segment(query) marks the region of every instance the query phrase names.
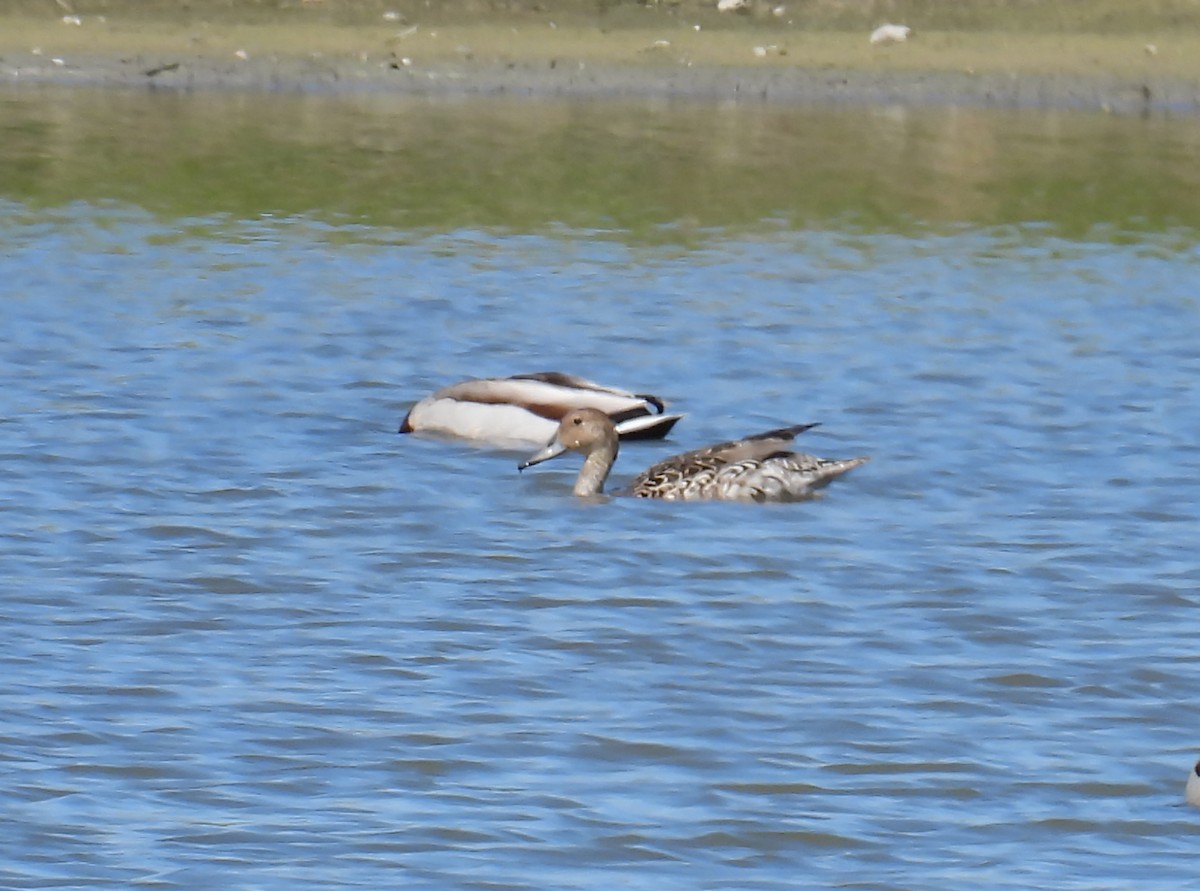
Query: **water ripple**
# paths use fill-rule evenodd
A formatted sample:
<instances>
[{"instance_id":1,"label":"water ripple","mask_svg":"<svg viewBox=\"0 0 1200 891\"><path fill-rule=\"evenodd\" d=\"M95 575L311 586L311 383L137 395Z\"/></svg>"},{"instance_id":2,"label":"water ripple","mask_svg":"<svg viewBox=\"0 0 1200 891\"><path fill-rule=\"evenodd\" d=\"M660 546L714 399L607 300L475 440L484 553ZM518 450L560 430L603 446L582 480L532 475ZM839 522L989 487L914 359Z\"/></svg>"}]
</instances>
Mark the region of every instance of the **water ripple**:
<instances>
[{"instance_id":1,"label":"water ripple","mask_svg":"<svg viewBox=\"0 0 1200 891\"><path fill-rule=\"evenodd\" d=\"M221 237L171 234L149 219L77 207L44 224L4 223L23 291L6 305L3 519L4 733L0 772L15 833L0 868L5 887L180 887L657 888L770 889L854 884L878 889L1134 886L1151 873L1174 888L1189 882L1186 840L1200 831L1178 801L1197 744L1186 704L1196 686L1196 430L1194 257L1144 243L1090 245L998 230L918 237L787 231L711 244L696 258L599 242L561 267L572 234L512 240L479 233L337 245L295 220ZM824 422L805 441L816 452L876 459L810 504L766 507L573 500L569 460L518 476L514 454L394 435L407 401L454 376L555 366L655 387L690 415L669 442L624 448L616 475L627 476L673 450L791 420ZM78 260L81 278L34 277L49 241Z\"/></svg>"}]
</instances>

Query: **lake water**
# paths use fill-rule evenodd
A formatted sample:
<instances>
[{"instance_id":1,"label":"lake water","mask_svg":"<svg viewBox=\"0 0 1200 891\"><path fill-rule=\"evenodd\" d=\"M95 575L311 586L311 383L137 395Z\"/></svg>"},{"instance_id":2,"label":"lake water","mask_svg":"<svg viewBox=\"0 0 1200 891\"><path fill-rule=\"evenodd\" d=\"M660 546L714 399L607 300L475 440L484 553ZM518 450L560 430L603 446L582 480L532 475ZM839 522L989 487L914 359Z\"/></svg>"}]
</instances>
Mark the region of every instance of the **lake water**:
<instances>
[{"instance_id":1,"label":"lake water","mask_svg":"<svg viewBox=\"0 0 1200 891\"><path fill-rule=\"evenodd\" d=\"M1200 566L1200 201L1200 120L1041 112L469 101L30 90L0 94L0 407L0 620L3 633L0 884L7 888L880 889L1182 888L1199 881L1200 814L1182 806L1183 782L1200 749ZM518 454L395 434L410 402L453 379L550 368L659 393L688 415L667 441L623 448L614 483L672 452L790 422L822 421L803 443L818 455L874 457L815 501L783 507L573 499L573 457L517 474Z\"/></svg>"}]
</instances>

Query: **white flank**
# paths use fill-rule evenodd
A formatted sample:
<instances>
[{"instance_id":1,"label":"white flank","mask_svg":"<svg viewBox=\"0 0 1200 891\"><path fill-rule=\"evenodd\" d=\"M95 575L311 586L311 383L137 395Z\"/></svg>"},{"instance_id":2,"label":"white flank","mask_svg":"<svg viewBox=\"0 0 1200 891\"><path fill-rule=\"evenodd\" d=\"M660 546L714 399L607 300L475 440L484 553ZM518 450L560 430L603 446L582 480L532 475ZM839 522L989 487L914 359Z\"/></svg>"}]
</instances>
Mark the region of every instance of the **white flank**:
<instances>
[{"instance_id":1,"label":"white flank","mask_svg":"<svg viewBox=\"0 0 1200 891\"><path fill-rule=\"evenodd\" d=\"M508 404L488 404L431 398L418 403L412 410L408 420L414 429L475 440L518 445L543 444L553 436L559 422L538 416L519 406Z\"/></svg>"},{"instance_id":2,"label":"white flank","mask_svg":"<svg viewBox=\"0 0 1200 891\"><path fill-rule=\"evenodd\" d=\"M626 436L631 433L650 430L675 423L684 416L677 414L666 414L660 415L656 414L633 418L617 423L616 428L620 436Z\"/></svg>"}]
</instances>

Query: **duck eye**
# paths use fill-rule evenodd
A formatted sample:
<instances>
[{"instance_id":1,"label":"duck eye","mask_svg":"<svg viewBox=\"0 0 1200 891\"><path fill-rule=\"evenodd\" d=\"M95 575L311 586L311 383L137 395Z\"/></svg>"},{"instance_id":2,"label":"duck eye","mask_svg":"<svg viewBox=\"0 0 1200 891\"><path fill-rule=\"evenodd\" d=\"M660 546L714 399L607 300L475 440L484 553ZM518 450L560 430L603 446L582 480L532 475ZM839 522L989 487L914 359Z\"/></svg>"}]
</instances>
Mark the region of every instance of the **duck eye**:
<instances>
[{"instance_id":1,"label":"duck eye","mask_svg":"<svg viewBox=\"0 0 1200 891\"><path fill-rule=\"evenodd\" d=\"M582 422L581 418L577 417L573 419L573 423L576 425L580 425Z\"/></svg>"}]
</instances>

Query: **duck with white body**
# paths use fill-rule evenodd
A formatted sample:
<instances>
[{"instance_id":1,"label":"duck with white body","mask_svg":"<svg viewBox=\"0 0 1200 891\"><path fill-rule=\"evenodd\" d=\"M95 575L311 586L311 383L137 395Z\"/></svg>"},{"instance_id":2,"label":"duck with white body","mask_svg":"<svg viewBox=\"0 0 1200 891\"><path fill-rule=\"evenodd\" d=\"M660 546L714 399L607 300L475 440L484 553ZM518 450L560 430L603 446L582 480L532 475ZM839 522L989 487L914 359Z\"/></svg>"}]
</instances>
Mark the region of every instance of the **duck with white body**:
<instances>
[{"instance_id":1,"label":"duck with white body","mask_svg":"<svg viewBox=\"0 0 1200 891\"><path fill-rule=\"evenodd\" d=\"M599 410L612 419L622 439L662 439L683 416L679 414L665 414L665 402L657 396L631 392L560 372L540 372L509 377L466 380L443 388L416 403L405 416L399 428L400 433L430 433L501 445L542 443L552 436L560 421L570 410L587 407Z\"/></svg>"}]
</instances>

